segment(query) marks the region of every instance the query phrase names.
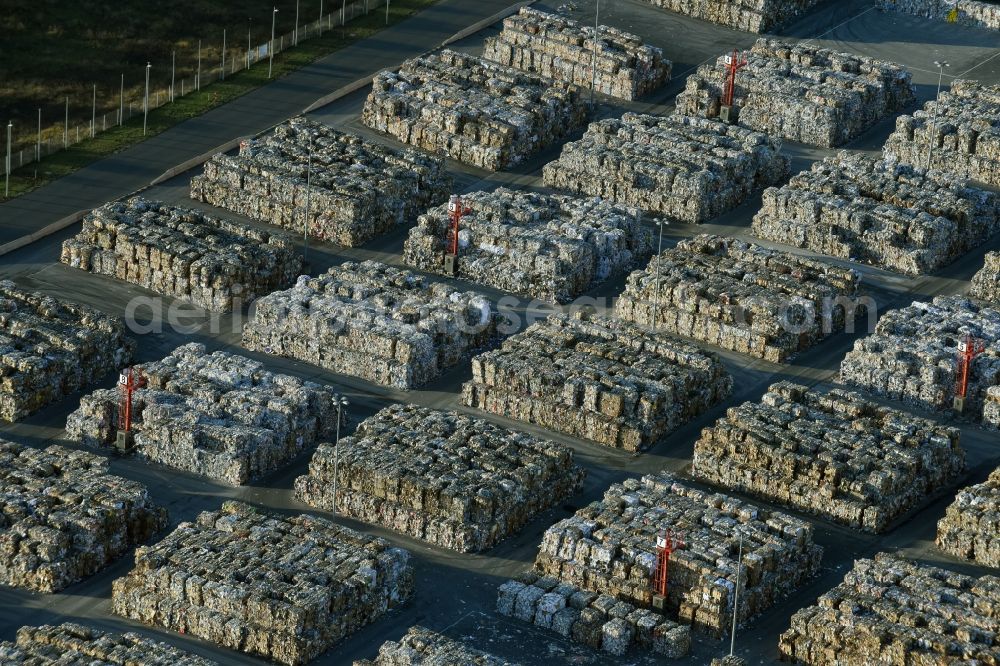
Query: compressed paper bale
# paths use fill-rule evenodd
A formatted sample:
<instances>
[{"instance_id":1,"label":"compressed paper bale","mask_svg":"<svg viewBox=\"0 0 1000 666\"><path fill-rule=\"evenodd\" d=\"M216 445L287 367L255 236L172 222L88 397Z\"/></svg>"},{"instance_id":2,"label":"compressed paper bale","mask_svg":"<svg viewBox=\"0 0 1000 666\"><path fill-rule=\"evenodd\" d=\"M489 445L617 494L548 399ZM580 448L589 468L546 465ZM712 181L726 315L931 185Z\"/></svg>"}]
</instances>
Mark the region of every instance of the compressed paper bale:
<instances>
[{"instance_id":1,"label":"compressed paper bale","mask_svg":"<svg viewBox=\"0 0 1000 666\"><path fill-rule=\"evenodd\" d=\"M654 6L740 30L756 33L766 32L802 14L821 0L645 0Z\"/></svg>"},{"instance_id":2,"label":"compressed paper bale","mask_svg":"<svg viewBox=\"0 0 1000 666\"><path fill-rule=\"evenodd\" d=\"M754 44L748 55L748 64L737 72L733 105L739 108L738 120L740 124L770 135L821 147L831 147L841 145L860 135L882 119L898 112L915 100L910 73L897 64L864 56L838 52L804 43L794 43L762 38ZM714 62L702 65L687 79L685 88L676 99L677 111L688 115L712 118L719 115L728 76L724 60L731 55L726 53ZM923 163L903 159L912 164Z\"/></svg>"},{"instance_id":3,"label":"compressed paper bale","mask_svg":"<svg viewBox=\"0 0 1000 666\"><path fill-rule=\"evenodd\" d=\"M631 452L641 450L728 396L733 382L717 355L665 335L652 333L638 326L611 318L553 315L505 341L501 347L473 358L473 378L463 386L463 404Z\"/></svg>"},{"instance_id":4,"label":"compressed paper bale","mask_svg":"<svg viewBox=\"0 0 1000 666\"><path fill-rule=\"evenodd\" d=\"M949 90L942 91L936 100L929 100L924 107L913 114L897 118L895 130L885 142L883 152L887 158L927 167L930 152L930 166L995 186L1000 186L1000 85L986 86L975 81L954 80Z\"/></svg>"},{"instance_id":5,"label":"compressed paper bale","mask_svg":"<svg viewBox=\"0 0 1000 666\"><path fill-rule=\"evenodd\" d=\"M765 135L740 127L683 115L659 116L628 113L617 119L606 119L591 124L581 139L565 145L559 158L543 167L544 185L577 193L600 197L686 222L699 223L707 221L740 204L754 191L782 181L787 177L790 160L780 152L780 145Z\"/></svg>"},{"instance_id":6,"label":"compressed paper bale","mask_svg":"<svg viewBox=\"0 0 1000 666\"><path fill-rule=\"evenodd\" d=\"M296 496L307 504L384 526L460 552L484 551L519 530L538 513L556 505L580 490L585 471L574 464L571 449L454 412L445 412L409 405L391 405L361 423L352 436L341 438L339 445L321 443L310 463L309 472L295 481ZM333 490L335 469L337 482L336 508Z\"/></svg>"},{"instance_id":7,"label":"compressed paper bale","mask_svg":"<svg viewBox=\"0 0 1000 666\"><path fill-rule=\"evenodd\" d=\"M393 547L388 542L306 514L288 517L263 514L247 504L229 501L218 511L200 513L195 522L183 522L157 545L136 549L136 567L127 575L112 582L112 612L151 625L192 635L234 650L293 666L309 662L345 637L382 616L388 610L408 600L413 591L413 572L407 551Z\"/></svg>"},{"instance_id":8,"label":"compressed paper bale","mask_svg":"<svg viewBox=\"0 0 1000 666\"><path fill-rule=\"evenodd\" d=\"M362 113L362 122L368 127L388 134L401 141L487 170L496 171L518 164L537 151L565 136L585 122L589 108L581 90L572 84L544 79L489 60L445 49L405 61L398 71L386 71L376 74Z\"/></svg>"},{"instance_id":9,"label":"compressed paper bale","mask_svg":"<svg viewBox=\"0 0 1000 666\"><path fill-rule=\"evenodd\" d=\"M723 657L713 658L710 666L747 666L748 662L745 658L735 655L727 655Z\"/></svg>"},{"instance_id":10,"label":"compressed paper bale","mask_svg":"<svg viewBox=\"0 0 1000 666\"><path fill-rule=\"evenodd\" d=\"M262 362L222 351L207 353L203 344L191 343L180 347L162 360L134 366L133 372L140 372L147 385L133 392L132 421L137 454L149 460L200 474L233 485L243 485L283 466L308 447L335 435L340 396L329 387L267 370ZM119 425L120 391L100 390L82 398L80 407L68 416L66 429L69 437L88 446L103 447L114 445ZM346 421L346 412L341 411L341 420Z\"/></svg>"},{"instance_id":11,"label":"compressed paper bale","mask_svg":"<svg viewBox=\"0 0 1000 666\"><path fill-rule=\"evenodd\" d=\"M88 453L54 446L39 451L0 439L0 584L52 593L94 574L125 554L131 547L148 539L167 524L166 510L153 504L145 487L136 482L109 474L107 459Z\"/></svg>"},{"instance_id":12,"label":"compressed paper bale","mask_svg":"<svg viewBox=\"0 0 1000 666\"><path fill-rule=\"evenodd\" d=\"M654 257L645 269L630 274L625 289L616 302L616 313L619 318L778 363L786 362L796 353L812 346L831 333L845 329L845 319L853 319L859 276L856 272L733 239L708 235L701 235L684 241Z\"/></svg>"},{"instance_id":13,"label":"compressed paper bale","mask_svg":"<svg viewBox=\"0 0 1000 666\"><path fill-rule=\"evenodd\" d=\"M447 637L443 635L420 626L412 626L399 641L388 641L383 644L374 660L355 660L352 666L518 666L518 662L511 662Z\"/></svg>"},{"instance_id":14,"label":"compressed paper bale","mask_svg":"<svg viewBox=\"0 0 1000 666\"><path fill-rule=\"evenodd\" d=\"M430 206L446 200L453 184L440 159L411 150L392 149L302 117L296 117L275 127L273 134L243 142L236 157L217 154L206 163L202 174L193 178L190 185L193 199L230 210L250 218L304 233L308 216L308 237L351 247L356 247L410 220Z\"/></svg>"},{"instance_id":15,"label":"compressed paper bale","mask_svg":"<svg viewBox=\"0 0 1000 666\"><path fill-rule=\"evenodd\" d=\"M984 425L995 428L1000 428L1000 386L995 386L987 388L983 412L983 419Z\"/></svg>"},{"instance_id":16,"label":"compressed paper bale","mask_svg":"<svg viewBox=\"0 0 1000 666\"><path fill-rule=\"evenodd\" d=\"M977 578L921 564L883 552L872 559L858 559L843 582L819 598L816 604L798 611L792 616L790 628L780 636L779 651L782 659L812 666L868 666L874 663L897 664L992 664L1000 660L1000 648L996 637L998 630L997 604L1000 599L1000 577L988 575Z\"/></svg>"},{"instance_id":17,"label":"compressed paper bale","mask_svg":"<svg viewBox=\"0 0 1000 666\"><path fill-rule=\"evenodd\" d=\"M459 277L506 291L565 303L603 281L623 273L648 257L651 251L651 232L641 224L641 214L637 210L598 200L511 190L501 188L492 192L475 192L462 195L460 204L469 210L460 221L458 272ZM448 205L431 210L420 217L404 245L404 262L419 269L445 274L444 257L448 249L451 226Z\"/></svg>"},{"instance_id":18,"label":"compressed paper bale","mask_svg":"<svg viewBox=\"0 0 1000 666\"><path fill-rule=\"evenodd\" d=\"M551 14L528 7L521 7L520 12L505 19L500 34L486 39L484 50L484 58L553 80L570 83L588 89L593 88L600 93L627 100L635 100L669 81L673 63L664 58L661 49L645 44L639 36L605 25L599 27L595 41L595 29L557 14Z\"/></svg>"},{"instance_id":19,"label":"compressed paper bale","mask_svg":"<svg viewBox=\"0 0 1000 666\"><path fill-rule=\"evenodd\" d=\"M985 258L984 266L972 279L969 295L973 298L985 301L995 305L1000 305L1000 252L988 252Z\"/></svg>"},{"instance_id":20,"label":"compressed paper bale","mask_svg":"<svg viewBox=\"0 0 1000 666\"><path fill-rule=\"evenodd\" d=\"M229 311L277 289L289 286L300 273L303 263L288 237L258 230L229 220L210 217L196 211L135 197L123 202L115 202L96 209L84 219L80 233L63 243L61 261L73 267L122 279L168 296L176 297L213 311ZM103 252L111 253L111 260L93 261L94 254ZM101 242L110 246L104 251Z\"/></svg>"},{"instance_id":21,"label":"compressed paper bale","mask_svg":"<svg viewBox=\"0 0 1000 666\"><path fill-rule=\"evenodd\" d=\"M731 409L711 427L704 429L695 446L692 473L695 478L736 492L747 493L869 532L884 532L892 522L959 477L965 467L965 454L959 445L960 431L899 410L883 407L859 394L838 389L822 393L797 384L782 382L771 385L759 403L748 402Z\"/></svg>"},{"instance_id":22,"label":"compressed paper bale","mask_svg":"<svg viewBox=\"0 0 1000 666\"><path fill-rule=\"evenodd\" d=\"M0 642L0 662L8 665L41 666L45 665L76 666L156 666L216 666L217 663L158 641L152 640L132 632L122 634L100 631L83 625L67 622L57 626L45 625L36 627L26 626L19 628L14 642Z\"/></svg>"},{"instance_id":23,"label":"compressed paper bale","mask_svg":"<svg viewBox=\"0 0 1000 666\"><path fill-rule=\"evenodd\" d=\"M942 20L953 24L998 30L1000 30L1000 6L992 2L977 0L875 0L875 6L881 10L901 12L932 19Z\"/></svg>"},{"instance_id":24,"label":"compressed paper bale","mask_svg":"<svg viewBox=\"0 0 1000 666\"><path fill-rule=\"evenodd\" d=\"M958 378L959 362L958 344L968 335L984 344L984 351L971 361L964 412L977 419L983 416L986 393L990 387L1000 386L1000 309L977 304L960 296L938 296L930 303L916 301L909 306L887 312L879 318L873 334L858 340L842 362L840 372L844 382L886 397L933 410L951 408Z\"/></svg>"},{"instance_id":25,"label":"compressed paper bale","mask_svg":"<svg viewBox=\"0 0 1000 666\"><path fill-rule=\"evenodd\" d=\"M785 186L765 190L762 208L753 219L752 232L758 237L838 257L859 261L913 275L928 273L943 267L983 242L1000 228L1000 196L973 186L951 173L923 169L843 152L835 158L828 158L814 164L811 170L798 174Z\"/></svg>"},{"instance_id":26,"label":"compressed paper bale","mask_svg":"<svg viewBox=\"0 0 1000 666\"><path fill-rule=\"evenodd\" d=\"M962 489L948 508L945 515L938 523L936 543L942 549L955 556L972 560L984 566L1000 567L1000 467L989 476L986 482Z\"/></svg>"},{"instance_id":27,"label":"compressed paper bale","mask_svg":"<svg viewBox=\"0 0 1000 666\"><path fill-rule=\"evenodd\" d=\"M125 365L131 360L135 347L135 342L126 336L123 321L90 307L59 300L39 293L20 289L12 281L0 281L0 420L16 421L97 381L109 372Z\"/></svg>"},{"instance_id":28,"label":"compressed paper bale","mask_svg":"<svg viewBox=\"0 0 1000 666\"><path fill-rule=\"evenodd\" d=\"M653 652L667 657L678 658L685 656L690 650L690 627L681 625L659 613L604 595L591 594L572 583L560 582L551 592L540 586L543 582L528 572L526 579L534 578L536 582L527 584L516 581L509 581L500 586L497 608L499 614L524 620L573 640L590 645L584 637L593 636L597 644L592 646L616 655L623 655L633 648ZM518 614L513 596L532 600L535 612ZM591 625L595 617L598 622L596 636Z\"/></svg>"},{"instance_id":29,"label":"compressed paper bale","mask_svg":"<svg viewBox=\"0 0 1000 666\"><path fill-rule=\"evenodd\" d=\"M252 319L243 327L242 342L248 349L303 360L328 369L384 385L408 389L427 382L474 351L492 344L497 337L498 313L486 297L476 292L459 292L444 283L432 281L412 272L373 261L344 263L315 278L301 277L294 287L257 300Z\"/></svg>"},{"instance_id":30,"label":"compressed paper bale","mask_svg":"<svg viewBox=\"0 0 1000 666\"><path fill-rule=\"evenodd\" d=\"M586 626L591 619L601 624L621 614L614 610L620 601L647 610L652 603L657 555L656 539L669 529L684 545L671 553L665 615L673 621L719 637L727 632L731 622L738 575L739 587L737 617L740 622L756 616L790 593L818 571L822 549L813 543L813 530L808 522L721 494L701 491L664 472L612 485L602 498L546 530L533 567L536 573L603 595L582 611L579 631L574 625L574 635L583 641L592 635ZM684 635L669 626L654 629L646 638L653 641L653 650L675 655L678 648L686 650ZM743 539L743 564L736 573L740 535ZM643 632L636 633L638 640L644 640Z\"/></svg>"}]
</instances>

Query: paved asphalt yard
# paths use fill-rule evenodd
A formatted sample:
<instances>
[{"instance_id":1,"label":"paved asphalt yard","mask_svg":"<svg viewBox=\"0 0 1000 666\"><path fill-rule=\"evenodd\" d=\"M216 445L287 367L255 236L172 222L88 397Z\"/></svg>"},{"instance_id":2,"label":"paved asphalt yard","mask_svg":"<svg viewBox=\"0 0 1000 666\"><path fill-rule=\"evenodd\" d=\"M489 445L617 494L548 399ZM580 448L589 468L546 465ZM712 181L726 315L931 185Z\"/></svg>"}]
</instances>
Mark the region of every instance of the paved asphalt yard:
<instances>
[{"instance_id":1,"label":"paved asphalt yard","mask_svg":"<svg viewBox=\"0 0 1000 666\"><path fill-rule=\"evenodd\" d=\"M539 517L515 537L482 555L460 555L378 528L348 520L342 522L385 537L414 553L417 577L414 601L347 639L314 663L349 664L352 659L374 655L383 641L398 638L416 622L526 664L648 664L656 660L639 653L618 660L493 613L498 584L531 565L544 528L598 497L610 483L664 469L682 472L688 467L698 433L733 405L758 398L769 384L784 378L822 387L835 384L840 360L869 323L859 322L857 333L836 335L783 367L721 351L736 384L732 398L658 442L649 452L635 456L490 415L478 416L569 444L589 473L582 496ZM445 38L511 5L510 0L446 0L395 27L135 147L0 207L0 243L34 231L74 211L95 206L140 188L171 167L239 136L260 132L342 86L440 44ZM996 33L879 12L862 0L830 1L780 32L782 36L902 63L913 73L919 104L933 96L938 77L932 61L943 58L952 63L946 83L956 76L1000 83L1000 41ZM777 662L777 638L794 612L840 581L855 559L886 550L967 572L986 571L953 559L933 547L936 524L954 495L953 489L930 501L883 536L864 535L812 517L817 540L825 549L822 572L801 591L739 630L736 651L755 665ZM407 401L438 408L460 409L458 391L471 372L465 363L419 391L396 391L292 361L246 352L239 348L240 314L213 319L194 313L191 332L164 330L139 336L139 361L159 359L181 343L193 341L266 359L270 368L334 384L351 399L350 415L354 423L392 402ZM601 98L597 116L613 116L629 110L667 114L688 73L697 65L735 47L748 47L757 37L652 8L641 0L605 0L600 7L601 22L636 32L674 62L674 81L649 98L632 104ZM58 594L44 595L0 587L0 640L12 639L18 626L74 619L101 628L137 631L227 664L264 663L196 639L138 625L109 614L111 581L129 571L133 559L127 556L105 571ZM307 468L308 453L283 470L254 485L233 489L190 474L129 459L112 459L112 472L146 483L156 501L168 507L173 525L234 497L281 513L316 512L292 499L291 482ZM0 258L0 278L121 315L130 299L155 294L124 283L74 270L58 263L60 243L79 229L74 226ZM1000 248L1000 236L935 275L913 278L855 264L880 312L940 294L964 293L986 250ZM541 166L559 153L558 146L509 172L492 174L452 162L448 163L462 191L509 186L541 189ZM313 274L342 261L372 258L399 265L405 228L352 250L311 241L308 256ZM2 436L37 447L62 439L65 417L79 402L72 397L16 424L4 426ZM960 422L970 471L958 486L981 481L1000 461L1000 437L977 426ZM751 218L759 206L759 196L705 226L672 225L665 235L666 244L702 231L747 238ZM309 114L320 121L391 144L395 143L362 127L358 118L368 87ZM188 206L187 184L197 168L148 189L146 196ZM676 663L701 665L728 650L728 643L697 636L692 655ZM895 124L890 118L847 147L852 150L877 152ZM797 172L833 152L789 143L784 146ZM485 38L499 29L493 25L452 45L461 50L478 53ZM605 284L589 295L610 306L624 279ZM574 18L593 23L594 0L577 0ZM525 302L520 310L525 317L545 315L546 308ZM537 8L555 10L559 1L536 3Z\"/></svg>"}]
</instances>

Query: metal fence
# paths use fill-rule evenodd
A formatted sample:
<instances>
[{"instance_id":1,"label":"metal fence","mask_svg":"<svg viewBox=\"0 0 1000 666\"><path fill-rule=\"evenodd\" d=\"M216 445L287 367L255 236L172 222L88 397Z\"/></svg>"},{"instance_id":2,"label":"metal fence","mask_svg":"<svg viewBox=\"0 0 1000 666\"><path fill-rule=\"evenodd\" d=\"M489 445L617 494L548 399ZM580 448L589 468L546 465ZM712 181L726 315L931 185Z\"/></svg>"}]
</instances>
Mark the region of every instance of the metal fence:
<instances>
[{"instance_id":1,"label":"metal fence","mask_svg":"<svg viewBox=\"0 0 1000 666\"><path fill-rule=\"evenodd\" d=\"M126 100L123 83L118 109L98 115L96 111L97 99L96 85L93 94L91 120L82 123L69 120L69 98L65 99L66 115L63 122L42 128L39 110L39 123L33 140L25 138L24 133L14 142L10 123L3 136L5 150L3 162L0 166L0 176L37 161L127 122L137 116L144 116L145 94L138 100ZM269 59L272 40L250 47L223 48L222 60L212 65L198 66L199 74L178 80L167 86L148 89L148 110L159 108L181 97L209 87L214 82L219 81ZM349 3L329 0L335 10L312 22L300 25L297 29L273 38L274 55L295 46L301 41L318 36L384 5L387 19L391 0L355 0Z\"/></svg>"}]
</instances>

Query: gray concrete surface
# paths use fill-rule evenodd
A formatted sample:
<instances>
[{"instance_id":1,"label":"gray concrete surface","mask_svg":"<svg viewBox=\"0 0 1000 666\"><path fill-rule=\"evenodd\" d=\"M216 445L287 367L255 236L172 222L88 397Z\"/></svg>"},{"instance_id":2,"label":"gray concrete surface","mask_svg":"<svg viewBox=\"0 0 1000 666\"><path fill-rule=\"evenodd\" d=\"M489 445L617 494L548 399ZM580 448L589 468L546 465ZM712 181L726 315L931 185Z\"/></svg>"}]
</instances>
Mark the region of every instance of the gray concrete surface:
<instances>
[{"instance_id":1,"label":"gray concrete surface","mask_svg":"<svg viewBox=\"0 0 1000 666\"><path fill-rule=\"evenodd\" d=\"M383 640L398 638L415 622L527 664L647 664L655 661L642 653L615 660L492 612L497 584L531 564L544 528L601 494L614 481L664 469L685 472L700 429L712 423L728 406L755 399L775 380L790 379L818 386L833 386L841 358L867 327L860 321L857 333L836 335L783 367L721 351L736 382L731 399L664 438L647 453L635 456L497 417L478 414L492 421L571 445L589 474L582 495L534 520L520 534L482 555L458 555L382 529L344 519L344 523L388 538L416 555L417 583L413 602L336 646L315 663L340 665L375 653ZM869 2L828 2L781 33L850 51L896 60L912 69L921 101L932 95L938 78L928 63L943 57L952 63L951 72L993 83L1000 81L996 34L868 10ZM935 526L954 494L951 488L906 517L885 536L864 535L813 517L817 541L826 548L822 572L807 586L740 630L736 650L754 664L776 663L778 638L791 614L840 581L855 559L886 549L967 572L984 571L939 552L933 545ZM598 115L617 115L628 109L663 113L683 85L684 72L734 46L748 46L756 37L664 12L637 0L602 1L601 21L639 33L675 61L676 80L648 99L625 105L602 99ZM10 639L19 625L74 619L107 628L136 630L229 664L261 663L191 638L138 625L109 615L110 584L132 565L126 557L107 570L54 596L0 588L0 639ZM235 490L199 477L130 459L112 459L112 471L148 484L155 498L169 508L173 525L219 505L224 498L239 498L279 512L314 511L291 498L292 479L306 470L308 454L263 481ZM135 297L156 298L153 293L104 277L86 274L58 264L59 244L76 230L71 228L0 258L0 277L120 314ZM388 403L406 401L432 407L459 409L458 389L471 374L466 363L419 390L403 393L297 362L241 352L267 361L270 368L334 384L351 399L350 416L355 423ZM882 311L939 294L964 292L985 251L1000 247L999 236L933 276L911 278L860 265L864 287ZM165 330L138 336L140 360L158 359L178 345L195 339L213 348L238 349L241 314L211 318L202 313L191 315L192 331ZM406 228L351 250L310 242L309 257L313 273L348 259L376 259L398 265ZM511 172L491 174L455 163L449 165L463 191L507 185L540 189L540 167L559 152L554 147ZM2 426L3 436L38 447L61 439L66 415L78 404L73 396L17 424ZM969 475L957 485L981 481L1000 461L1000 439L995 433L940 413L937 418L961 426L969 464ZM748 238L750 219L760 204L758 196L706 226L672 225L665 234L665 245L703 230ZM363 89L311 114L317 119L393 144L361 127L357 117L367 91ZM397 47L381 35L356 48L385 60L400 60L423 41ZM157 185L147 195L187 205L188 172ZM728 650L728 644L699 636L692 655L678 663L703 664ZM889 119L855 141L851 150L877 150L893 126ZM796 170L832 152L787 144ZM600 308L609 306L625 280L607 282L590 293ZM456 43L454 47L475 53L495 26ZM523 317L544 315L549 306L522 300L516 309ZM593 0L578 0L576 17L592 22ZM25 201L25 209L44 217L44 207ZM276 109L259 121L263 126L281 118ZM171 161L166 156L151 171L159 174ZM331 85L323 83L309 92L315 98ZM476 5L446 0L441 8ZM419 41L419 31L408 25L405 34ZM333 71L338 65L336 56L323 66ZM317 75L303 87L328 80ZM546 1L539 6L552 9L560 3Z\"/></svg>"}]
</instances>

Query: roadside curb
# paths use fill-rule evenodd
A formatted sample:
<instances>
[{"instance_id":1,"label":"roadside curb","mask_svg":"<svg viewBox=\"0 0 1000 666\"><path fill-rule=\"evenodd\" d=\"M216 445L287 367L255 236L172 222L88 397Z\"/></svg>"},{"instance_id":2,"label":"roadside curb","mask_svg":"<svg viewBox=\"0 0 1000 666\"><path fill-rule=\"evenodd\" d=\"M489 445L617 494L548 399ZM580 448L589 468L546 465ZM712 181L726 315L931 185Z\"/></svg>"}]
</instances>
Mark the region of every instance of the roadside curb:
<instances>
[{"instance_id":1,"label":"roadside curb","mask_svg":"<svg viewBox=\"0 0 1000 666\"><path fill-rule=\"evenodd\" d=\"M476 33L492 24L502 20L514 14L519 12L522 7L526 7L533 4L538 0L526 0L509 7L460 31L442 42L439 48L445 47L453 43Z\"/></svg>"},{"instance_id":2,"label":"roadside curb","mask_svg":"<svg viewBox=\"0 0 1000 666\"><path fill-rule=\"evenodd\" d=\"M92 209L84 209L71 214L56 221L31 234L17 238L4 244L0 245L0 257L28 245L40 239L62 230L83 219L83 217L90 213Z\"/></svg>"},{"instance_id":3,"label":"roadside curb","mask_svg":"<svg viewBox=\"0 0 1000 666\"><path fill-rule=\"evenodd\" d=\"M227 152L240 145L241 142L249 138L249 136L242 136L231 140L196 157L185 161L169 169L155 179L151 180L148 186L154 186L159 184L209 160L215 154Z\"/></svg>"}]
</instances>

